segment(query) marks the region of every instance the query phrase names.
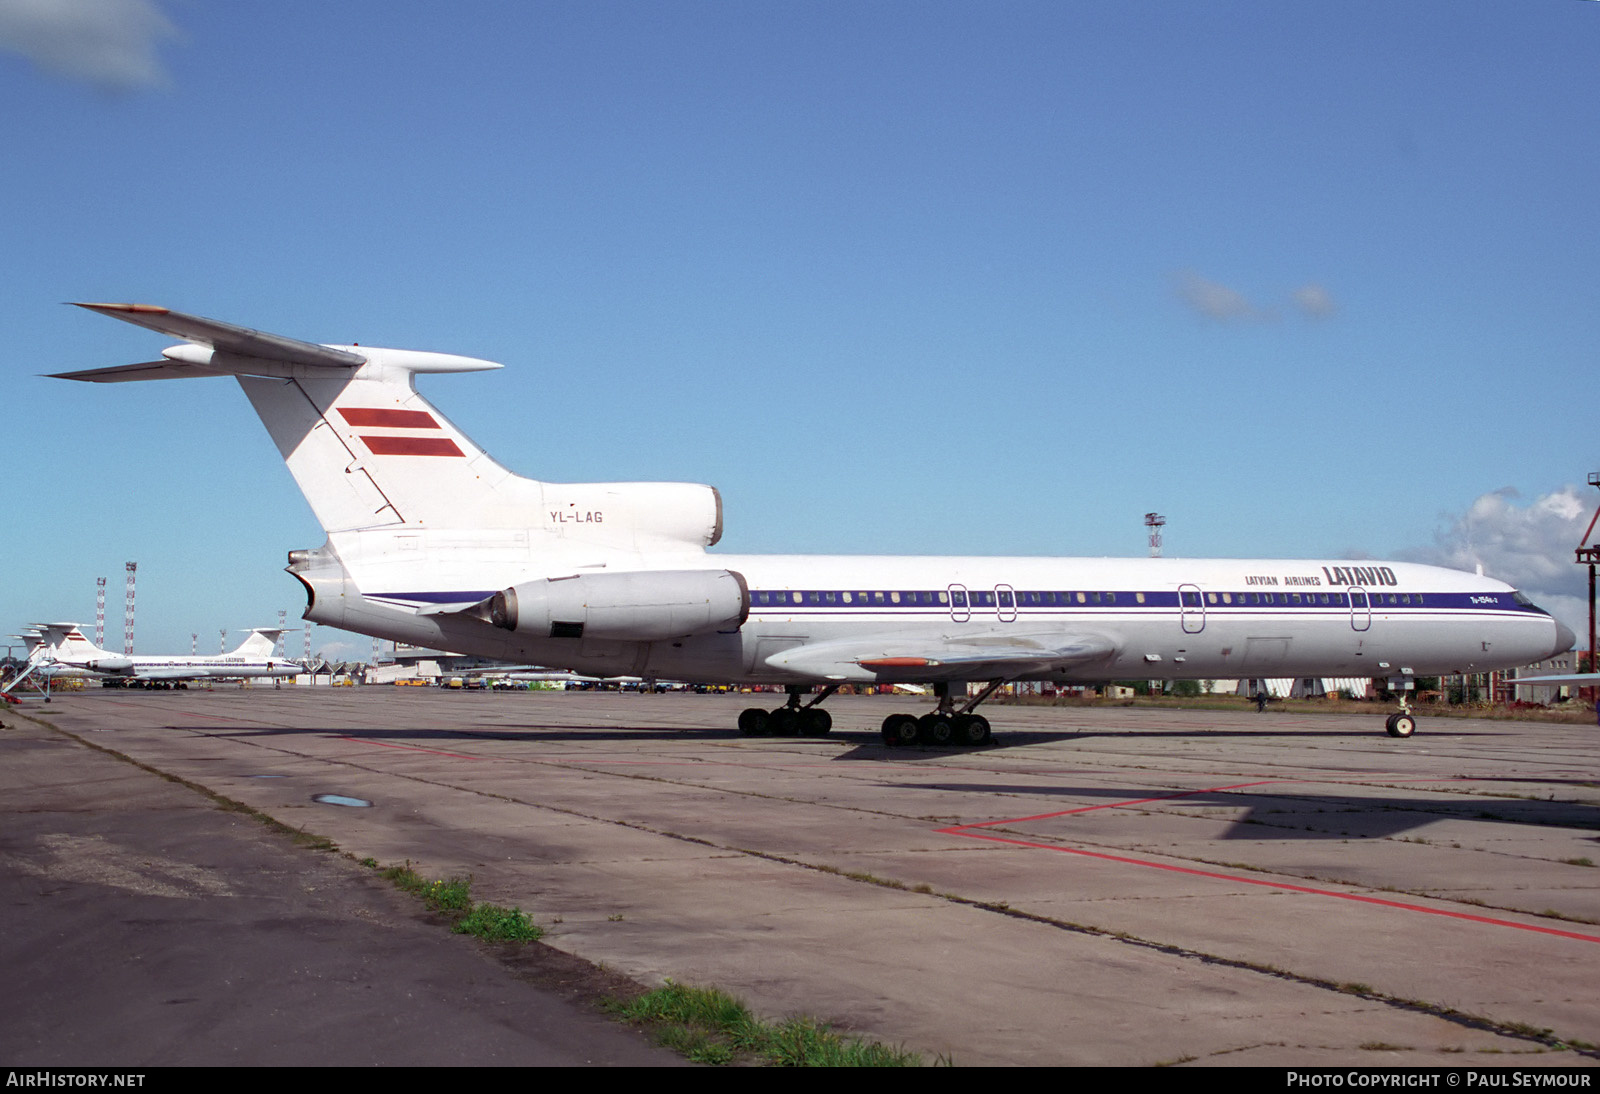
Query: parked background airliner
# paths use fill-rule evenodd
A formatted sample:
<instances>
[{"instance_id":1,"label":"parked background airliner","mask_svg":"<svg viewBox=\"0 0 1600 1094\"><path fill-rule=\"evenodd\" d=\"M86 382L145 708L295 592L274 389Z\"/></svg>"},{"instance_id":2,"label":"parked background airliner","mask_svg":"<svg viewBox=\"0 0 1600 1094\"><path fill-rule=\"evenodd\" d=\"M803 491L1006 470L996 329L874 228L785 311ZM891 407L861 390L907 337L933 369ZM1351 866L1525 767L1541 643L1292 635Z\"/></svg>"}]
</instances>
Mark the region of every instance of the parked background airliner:
<instances>
[{"instance_id":1,"label":"parked background airliner","mask_svg":"<svg viewBox=\"0 0 1600 1094\"><path fill-rule=\"evenodd\" d=\"M102 649L84 636L78 623L37 624L40 641L30 652L26 670L6 686L9 691L27 675L46 675L52 677L93 676L150 686L167 686L193 680L293 677L304 671L298 664L273 654L281 628L254 628L234 651L215 655L123 655Z\"/></svg>"},{"instance_id":2,"label":"parked background airliner","mask_svg":"<svg viewBox=\"0 0 1600 1094\"><path fill-rule=\"evenodd\" d=\"M707 552L722 536L722 499L711 486L674 483L553 484L516 476L492 459L414 390L415 375L500 368L496 363L448 354L307 343L148 305L82 304L86 308L186 340L157 361L57 375L94 382L237 376L328 536L323 547L290 552L288 569L308 592L307 620L397 641L561 668L587 675L789 685L788 705L741 714L742 732L826 733L832 720L817 704L843 683L907 682L933 685L939 706L927 716L891 715L882 728L887 742L982 743L991 731L975 707L1004 682L1323 676L1399 677L1478 672L1531 663L1572 647L1573 633L1504 582L1419 564L1307 560L1233 560L721 555ZM1416 725L1405 704L1386 724L1392 735L1408 737ZM988 685L968 700L967 682Z\"/></svg>"}]
</instances>

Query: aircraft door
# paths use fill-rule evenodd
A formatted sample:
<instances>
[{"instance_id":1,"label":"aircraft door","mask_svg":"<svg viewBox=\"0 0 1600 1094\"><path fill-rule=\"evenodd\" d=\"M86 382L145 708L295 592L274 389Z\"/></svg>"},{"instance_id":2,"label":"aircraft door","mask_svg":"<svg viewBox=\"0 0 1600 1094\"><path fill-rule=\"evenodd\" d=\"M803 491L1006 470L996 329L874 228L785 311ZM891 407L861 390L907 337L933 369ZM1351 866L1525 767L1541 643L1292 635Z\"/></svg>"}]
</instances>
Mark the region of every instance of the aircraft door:
<instances>
[{"instance_id":1,"label":"aircraft door","mask_svg":"<svg viewBox=\"0 0 1600 1094\"><path fill-rule=\"evenodd\" d=\"M1191 584L1181 584L1178 591L1180 611L1180 619L1183 631L1190 634L1202 633L1205 623L1204 599L1199 586Z\"/></svg>"},{"instance_id":2,"label":"aircraft door","mask_svg":"<svg viewBox=\"0 0 1600 1094\"><path fill-rule=\"evenodd\" d=\"M1016 597L1013 587L1005 584L995 585L996 608L998 619L1003 622L1013 622L1017 619Z\"/></svg>"},{"instance_id":3,"label":"aircraft door","mask_svg":"<svg viewBox=\"0 0 1600 1094\"><path fill-rule=\"evenodd\" d=\"M1349 594L1351 609L1351 624L1354 631L1363 632L1369 629L1371 621L1371 614L1369 597L1365 589L1353 585L1349 590Z\"/></svg>"},{"instance_id":4,"label":"aircraft door","mask_svg":"<svg viewBox=\"0 0 1600 1094\"><path fill-rule=\"evenodd\" d=\"M952 584L948 586L949 605L952 622L963 623L970 620L970 611L968 593L966 587L960 584Z\"/></svg>"}]
</instances>

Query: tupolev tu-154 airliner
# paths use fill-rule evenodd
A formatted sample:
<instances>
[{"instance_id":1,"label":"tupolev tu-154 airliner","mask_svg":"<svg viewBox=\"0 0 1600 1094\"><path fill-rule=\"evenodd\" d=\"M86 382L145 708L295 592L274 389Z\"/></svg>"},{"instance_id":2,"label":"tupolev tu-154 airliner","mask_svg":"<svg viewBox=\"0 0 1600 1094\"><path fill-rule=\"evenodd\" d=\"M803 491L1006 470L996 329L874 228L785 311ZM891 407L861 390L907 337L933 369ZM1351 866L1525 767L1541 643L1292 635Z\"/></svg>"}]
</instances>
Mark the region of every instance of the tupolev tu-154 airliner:
<instances>
[{"instance_id":1,"label":"tupolev tu-154 airliner","mask_svg":"<svg viewBox=\"0 0 1600 1094\"><path fill-rule=\"evenodd\" d=\"M94 677L152 687L186 686L187 681L294 677L304 671L297 663L273 655L281 628L254 628L235 650L217 655L121 655L99 648L83 634L77 622L38 624L25 670L0 689L9 693L29 675L52 678Z\"/></svg>"},{"instance_id":2,"label":"tupolev tu-154 airliner","mask_svg":"<svg viewBox=\"0 0 1600 1094\"><path fill-rule=\"evenodd\" d=\"M1571 648L1574 633L1510 586L1484 576L1404 562L983 557L753 556L711 553L724 528L721 497L712 486L675 483L553 484L520 477L498 464L416 391L415 376L500 368L493 362L440 353L310 343L143 304L84 303L82 307L184 340L153 362L57 374L94 383L234 375L265 425L328 537L321 547L290 551L288 570L307 591L304 619L385 639L603 676L787 685L787 705L744 710L738 728L747 735L827 733L832 718L818 705L843 684L908 683L932 685L938 706L922 718L892 714L881 729L889 744L982 744L992 735L977 706L1005 682L1320 676L1389 678L1395 688L1416 675L1471 673L1529 664ZM1394 737L1414 733L1415 719L1403 699L1385 726Z\"/></svg>"}]
</instances>

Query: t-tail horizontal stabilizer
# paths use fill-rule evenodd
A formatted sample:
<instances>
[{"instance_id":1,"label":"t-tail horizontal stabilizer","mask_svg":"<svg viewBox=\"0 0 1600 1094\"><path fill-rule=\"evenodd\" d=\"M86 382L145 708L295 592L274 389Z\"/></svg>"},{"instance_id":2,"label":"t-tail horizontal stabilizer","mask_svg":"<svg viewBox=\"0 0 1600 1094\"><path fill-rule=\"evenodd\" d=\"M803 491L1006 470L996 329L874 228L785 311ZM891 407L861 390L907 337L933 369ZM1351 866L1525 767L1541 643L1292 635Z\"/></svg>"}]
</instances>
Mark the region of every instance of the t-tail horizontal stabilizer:
<instances>
[{"instance_id":1,"label":"t-tail horizontal stabilizer","mask_svg":"<svg viewBox=\"0 0 1600 1094\"><path fill-rule=\"evenodd\" d=\"M186 340L184 344L163 351L163 361L55 374L51 377L96 382L115 382L228 375L308 379L350 377L364 365L386 366L406 372L456 372L498 369L500 364L458 355L312 343L150 305L114 303L77 303L79 307Z\"/></svg>"}]
</instances>

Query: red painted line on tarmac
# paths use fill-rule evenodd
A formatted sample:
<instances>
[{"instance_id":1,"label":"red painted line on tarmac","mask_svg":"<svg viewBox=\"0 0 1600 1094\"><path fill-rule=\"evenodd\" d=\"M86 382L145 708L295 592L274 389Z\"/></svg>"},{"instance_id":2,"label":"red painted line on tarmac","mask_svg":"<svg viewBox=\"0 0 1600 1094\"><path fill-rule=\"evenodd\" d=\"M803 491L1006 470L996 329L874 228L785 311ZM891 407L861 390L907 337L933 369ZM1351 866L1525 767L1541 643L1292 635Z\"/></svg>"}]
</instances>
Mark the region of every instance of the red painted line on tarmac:
<instances>
[{"instance_id":1,"label":"red painted line on tarmac","mask_svg":"<svg viewBox=\"0 0 1600 1094\"><path fill-rule=\"evenodd\" d=\"M974 829L1049 819L1104 809L1136 805L1277 783L1323 781L1307 779L1273 779L1083 807L1032 816L952 826L936 830L937 834L953 835L1187 875L1344 900L1400 910L1525 931L1585 942L1600 944L1600 936L1593 935L1352 893L1206 870L1125 856L978 832Z\"/></svg>"},{"instance_id":2,"label":"red painted line on tarmac","mask_svg":"<svg viewBox=\"0 0 1600 1094\"><path fill-rule=\"evenodd\" d=\"M343 736L338 739L350 742L410 751L420 752L434 755L471 760L480 760L484 757L400 744L384 741Z\"/></svg>"},{"instance_id":3,"label":"red painted line on tarmac","mask_svg":"<svg viewBox=\"0 0 1600 1094\"><path fill-rule=\"evenodd\" d=\"M936 830L941 834L964 835L971 838L1045 850L1123 864L1146 867L1189 875L1312 895L1331 897L1390 908L1533 932L1592 943L1600 943L1600 937L1472 914L1428 907L1380 898L1210 871L1074 848L964 831L966 826Z\"/></svg>"}]
</instances>

